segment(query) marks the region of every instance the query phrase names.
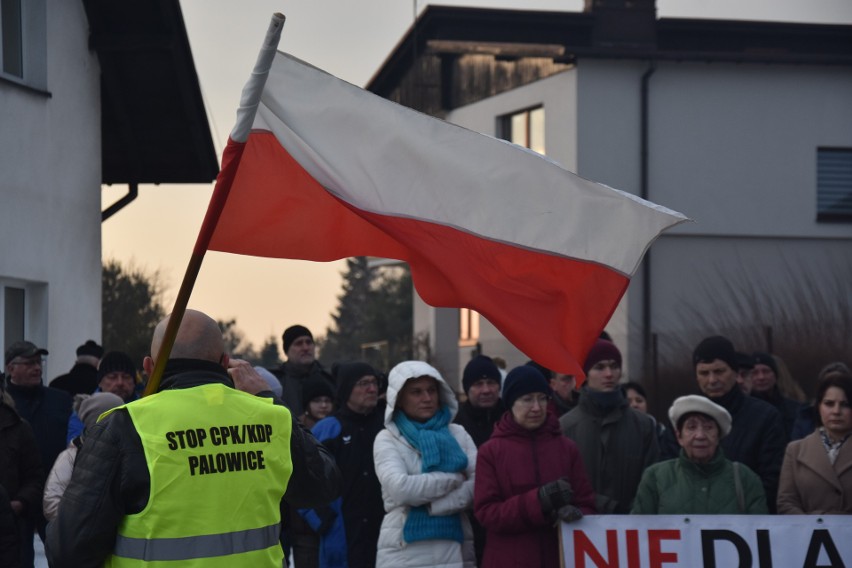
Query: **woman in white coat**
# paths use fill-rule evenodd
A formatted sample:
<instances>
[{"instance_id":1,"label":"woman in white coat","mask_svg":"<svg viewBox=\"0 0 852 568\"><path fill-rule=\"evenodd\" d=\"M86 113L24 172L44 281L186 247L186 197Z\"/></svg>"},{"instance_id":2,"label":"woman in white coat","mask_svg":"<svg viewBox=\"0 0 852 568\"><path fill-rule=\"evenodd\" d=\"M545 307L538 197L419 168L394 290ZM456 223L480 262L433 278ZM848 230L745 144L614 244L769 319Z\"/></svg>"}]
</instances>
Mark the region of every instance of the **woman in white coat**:
<instances>
[{"instance_id":1,"label":"woman in white coat","mask_svg":"<svg viewBox=\"0 0 852 568\"><path fill-rule=\"evenodd\" d=\"M455 395L436 369L424 362L408 361L397 365L390 371L385 418L386 429L380 432L374 442L375 469L381 484L386 514L381 525L377 555L377 568L448 567L473 568L475 564L471 527L465 511L472 507L476 451L474 443L462 426L451 423L458 407Z\"/></svg>"}]
</instances>

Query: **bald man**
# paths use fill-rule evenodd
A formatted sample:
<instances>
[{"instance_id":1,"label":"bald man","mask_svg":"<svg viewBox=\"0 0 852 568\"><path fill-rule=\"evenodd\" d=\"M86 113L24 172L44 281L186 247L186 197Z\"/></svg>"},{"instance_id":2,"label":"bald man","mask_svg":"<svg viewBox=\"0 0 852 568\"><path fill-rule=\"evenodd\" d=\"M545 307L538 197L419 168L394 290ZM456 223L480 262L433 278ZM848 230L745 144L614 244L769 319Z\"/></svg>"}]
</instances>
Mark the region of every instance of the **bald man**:
<instances>
[{"instance_id":1,"label":"bald man","mask_svg":"<svg viewBox=\"0 0 852 568\"><path fill-rule=\"evenodd\" d=\"M294 420L287 408L269 390L267 382L245 361L231 360L225 352L221 331L214 320L202 312L186 310L157 393L112 410L92 428L78 454L73 475L54 522L49 525L47 553L52 568L102 566L106 562L128 566L159 562L164 566L242 566L280 568L284 556L279 541L281 501L300 508L323 506L339 495L340 474L330 454ZM144 358L143 367L149 375L154 368L169 318L159 323L152 338L151 355Z\"/></svg>"}]
</instances>

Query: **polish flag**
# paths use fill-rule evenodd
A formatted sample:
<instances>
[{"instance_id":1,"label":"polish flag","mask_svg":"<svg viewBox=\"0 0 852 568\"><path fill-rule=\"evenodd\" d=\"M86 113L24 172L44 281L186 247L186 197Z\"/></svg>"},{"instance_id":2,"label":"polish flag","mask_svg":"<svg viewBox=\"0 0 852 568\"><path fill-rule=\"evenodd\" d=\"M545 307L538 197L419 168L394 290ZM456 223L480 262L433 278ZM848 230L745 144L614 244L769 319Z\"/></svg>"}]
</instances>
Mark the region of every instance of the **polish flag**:
<instances>
[{"instance_id":1,"label":"polish flag","mask_svg":"<svg viewBox=\"0 0 852 568\"><path fill-rule=\"evenodd\" d=\"M389 101L336 78L289 55L272 50L268 75L256 72L244 91L236 128L232 131L211 205L225 201L219 220L212 228L209 250L256 256L324 261L367 255L408 262L418 294L431 306L472 308L488 319L523 353L547 367L580 376L585 355L609 319L651 242L664 230L687 219L682 214L579 177L546 158L512 144L441 121Z\"/></svg>"}]
</instances>

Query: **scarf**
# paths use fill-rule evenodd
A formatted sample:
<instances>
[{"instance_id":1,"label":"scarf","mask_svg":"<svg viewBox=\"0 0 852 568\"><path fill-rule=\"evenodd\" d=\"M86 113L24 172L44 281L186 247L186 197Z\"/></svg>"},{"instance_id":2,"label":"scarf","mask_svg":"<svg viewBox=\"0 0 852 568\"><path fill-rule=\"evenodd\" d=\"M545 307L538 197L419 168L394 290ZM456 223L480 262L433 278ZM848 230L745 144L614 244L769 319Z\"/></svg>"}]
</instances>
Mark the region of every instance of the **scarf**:
<instances>
[{"instance_id":1,"label":"scarf","mask_svg":"<svg viewBox=\"0 0 852 568\"><path fill-rule=\"evenodd\" d=\"M451 418L450 411L446 406L442 406L436 414L425 423L419 423L411 420L402 412L396 412L393 420L405 438L421 455L421 473L440 472L460 472L466 469L468 460L455 438L450 433L448 427ZM407 543L426 540L452 540L462 543L464 538L460 514L437 516L430 515L426 506L417 506L410 509L403 530L403 538Z\"/></svg>"},{"instance_id":2,"label":"scarf","mask_svg":"<svg viewBox=\"0 0 852 568\"><path fill-rule=\"evenodd\" d=\"M850 436L849 433L839 441L835 442L832 441L823 427L822 426L819 430L824 447L826 449L829 460L832 465L834 465L836 461L841 448Z\"/></svg>"}]
</instances>

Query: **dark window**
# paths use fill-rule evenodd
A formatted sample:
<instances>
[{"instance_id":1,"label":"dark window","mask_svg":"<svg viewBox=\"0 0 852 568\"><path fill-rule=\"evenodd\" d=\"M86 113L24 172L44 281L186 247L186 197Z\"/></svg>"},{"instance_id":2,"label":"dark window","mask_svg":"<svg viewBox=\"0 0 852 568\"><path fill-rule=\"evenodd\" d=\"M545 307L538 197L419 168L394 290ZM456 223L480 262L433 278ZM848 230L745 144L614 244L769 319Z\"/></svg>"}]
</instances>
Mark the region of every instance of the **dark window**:
<instances>
[{"instance_id":1,"label":"dark window","mask_svg":"<svg viewBox=\"0 0 852 568\"><path fill-rule=\"evenodd\" d=\"M0 52L2 52L2 72L17 77L23 78L23 45L21 0L0 0L0 41Z\"/></svg>"},{"instance_id":2,"label":"dark window","mask_svg":"<svg viewBox=\"0 0 852 568\"><path fill-rule=\"evenodd\" d=\"M817 148L817 221L852 221L852 148Z\"/></svg>"},{"instance_id":3,"label":"dark window","mask_svg":"<svg viewBox=\"0 0 852 568\"><path fill-rule=\"evenodd\" d=\"M25 290L21 288L9 287L5 287L3 296L4 332L3 340L4 344L4 350L14 342L23 340L25 336Z\"/></svg>"}]
</instances>

